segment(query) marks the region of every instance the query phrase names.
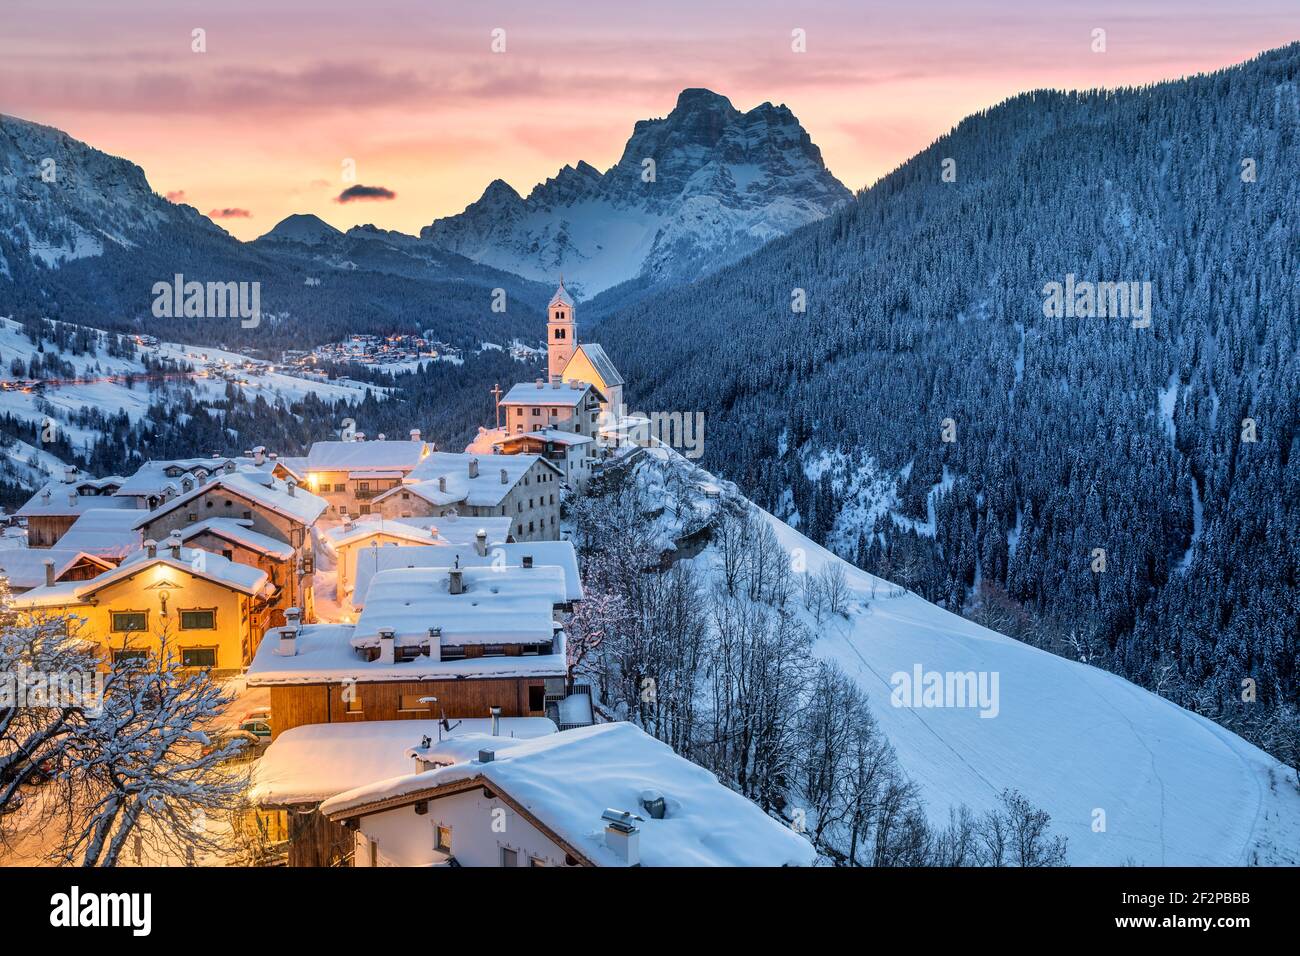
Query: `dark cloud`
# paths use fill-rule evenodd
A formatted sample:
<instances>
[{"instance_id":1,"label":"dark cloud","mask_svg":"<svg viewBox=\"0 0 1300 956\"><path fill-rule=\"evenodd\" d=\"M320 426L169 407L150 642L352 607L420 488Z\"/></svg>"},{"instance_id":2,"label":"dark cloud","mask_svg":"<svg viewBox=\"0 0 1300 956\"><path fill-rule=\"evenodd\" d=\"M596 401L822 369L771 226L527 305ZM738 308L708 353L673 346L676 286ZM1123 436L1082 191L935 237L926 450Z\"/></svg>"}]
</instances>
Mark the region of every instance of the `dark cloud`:
<instances>
[{"instance_id":1,"label":"dark cloud","mask_svg":"<svg viewBox=\"0 0 1300 956\"><path fill-rule=\"evenodd\" d=\"M334 200L339 203L347 203L355 201L385 201L395 199L397 193L382 186L368 186L357 184L346 189Z\"/></svg>"},{"instance_id":2,"label":"dark cloud","mask_svg":"<svg viewBox=\"0 0 1300 956\"><path fill-rule=\"evenodd\" d=\"M246 209L230 207L210 210L207 216L212 219L223 219L252 218L252 213Z\"/></svg>"}]
</instances>

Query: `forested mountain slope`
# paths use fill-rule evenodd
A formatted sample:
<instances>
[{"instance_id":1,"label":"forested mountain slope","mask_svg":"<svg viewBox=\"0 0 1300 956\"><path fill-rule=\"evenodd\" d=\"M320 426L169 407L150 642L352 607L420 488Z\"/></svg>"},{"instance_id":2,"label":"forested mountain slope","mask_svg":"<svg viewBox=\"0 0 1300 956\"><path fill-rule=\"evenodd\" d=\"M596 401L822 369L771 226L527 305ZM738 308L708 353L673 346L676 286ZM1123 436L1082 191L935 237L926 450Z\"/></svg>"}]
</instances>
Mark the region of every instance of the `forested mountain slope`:
<instances>
[{"instance_id":1,"label":"forested mountain slope","mask_svg":"<svg viewBox=\"0 0 1300 956\"><path fill-rule=\"evenodd\" d=\"M967 120L838 212L697 283L647 299L608 321L600 334L647 410L707 410L704 463L820 543L938 602L1028 641L1113 670L1228 725L1295 763L1300 569L1300 448L1297 444L1300 320L1300 45L1294 44L1231 69L1138 90L1026 93ZM1046 286L1077 280L1151 283L1151 323L1143 329L1126 317L1046 317Z\"/></svg>"}]
</instances>

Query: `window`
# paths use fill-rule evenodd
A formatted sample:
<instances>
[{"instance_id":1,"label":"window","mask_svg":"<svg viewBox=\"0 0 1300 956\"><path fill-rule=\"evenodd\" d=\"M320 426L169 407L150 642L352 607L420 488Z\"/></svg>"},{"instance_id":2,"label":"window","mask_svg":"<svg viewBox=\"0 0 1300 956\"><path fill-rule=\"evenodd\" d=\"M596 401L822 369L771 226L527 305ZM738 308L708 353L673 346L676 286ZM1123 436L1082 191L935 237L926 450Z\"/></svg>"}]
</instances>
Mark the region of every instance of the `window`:
<instances>
[{"instance_id":1,"label":"window","mask_svg":"<svg viewBox=\"0 0 1300 956\"><path fill-rule=\"evenodd\" d=\"M354 684L347 684L342 688L342 692L344 703L344 712L350 714L358 714L362 713L362 703L359 696L359 688Z\"/></svg>"},{"instance_id":2,"label":"window","mask_svg":"<svg viewBox=\"0 0 1300 956\"><path fill-rule=\"evenodd\" d=\"M214 507L214 503L211 499L205 500L205 507L210 508Z\"/></svg>"},{"instance_id":3,"label":"window","mask_svg":"<svg viewBox=\"0 0 1300 956\"><path fill-rule=\"evenodd\" d=\"M540 417L541 412L540 408L532 408L532 417Z\"/></svg>"},{"instance_id":4,"label":"window","mask_svg":"<svg viewBox=\"0 0 1300 956\"><path fill-rule=\"evenodd\" d=\"M187 522L192 523L197 522L197 515L191 512L187 514Z\"/></svg>"},{"instance_id":5,"label":"window","mask_svg":"<svg viewBox=\"0 0 1300 956\"><path fill-rule=\"evenodd\" d=\"M124 611L122 612L113 612L111 616L111 631L119 633L124 632L143 631L147 630L147 611Z\"/></svg>"},{"instance_id":6,"label":"window","mask_svg":"<svg viewBox=\"0 0 1300 956\"><path fill-rule=\"evenodd\" d=\"M114 663L125 662L143 662L147 661L149 655L147 650L139 649L120 649L112 651L112 656Z\"/></svg>"},{"instance_id":7,"label":"window","mask_svg":"<svg viewBox=\"0 0 1300 956\"><path fill-rule=\"evenodd\" d=\"M501 867L518 867L518 863L519 855L517 850L506 847L501 847Z\"/></svg>"},{"instance_id":8,"label":"window","mask_svg":"<svg viewBox=\"0 0 1300 956\"><path fill-rule=\"evenodd\" d=\"M486 644L483 648L483 656L488 657L498 657L505 656L505 646L502 644Z\"/></svg>"},{"instance_id":9,"label":"window","mask_svg":"<svg viewBox=\"0 0 1300 956\"><path fill-rule=\"evenodd\" d=\"M428 701L422 702L422 698L426 698L429 695L421 694L402 694L400 698L399 711L431 711L431 705Z\"/></svg>"},{"instance_id":10,"label":"window","mask_svg":"<svg viewBox=\"0 0 1300 956\"><path fill-rule=\"evenodd\" d=\"M233 560L233 549L223 549L221 553L223 557L229 560Z\"/></svg>"},{"instance_id":11,"label":"window","mask_svg":"<svg viewBox=\"0 0 1300 956\"><path fill-rule=\"evenodd\" d=\"M562 340L566 338L566 330L562 328L555 329L555 336L556 340ZM557 312L557 319L560 318L560 314Z\"/></svg>"},{"instance_id":12,"label":"window","mask_svg":"<svg viewBox=\"0 0 1300 956\"><path fill-rule=\"evenodd\" d=\"M435 827L435 849L444 852L450 853L452 849L452 828L448 826L439 825Z\"/></svg>"},{"instance_id":13,"label":"window","mask_svg":"<svg viewBox=\"0 0 1300 956\"><path fill-rule=\"evenodd\" d=\"M370 486L368 481L358 481L358 490L362 492L366 492L370 490Z\"/></svg>"},{"instance_id":14,"label":"window","mask_svg":"<svg viewBox=\"0 0 1300 956\"><path fill-rule=\"evenodd\" d=\"M184 648L181 652L181 662L183 667L202 668L212 668L216 666L216 648Z\"/></svg>"},{"instance_id":15,"label":"window","mask_svg":"<svg viewBox=\"0 0 1300 956\"><path fill-rule=\"evenodd\" d=\"M207 629L215 629L215 609L197 609L193 610L181 610L180 615L180 628L184 630Z\"/></svg>"},{"instance_id":16,"label":"window","mask_svg":"<svg viewBox=\"0 0 1300 956\"><path fill-rule=\"evenodd\" d=\"M524 409L521 407L516 407L516 416L521 418L524 414Z\"/></svg>"},{"instance_id":17,"label":"window","mask_svg":"<svg viewBox=\"0 0 1300 956\"><path fill-rule=\"evenodd\" d=\"M545 685L530 685L528 689L529 705L530 712L542 712L545 708Z\"/></svg>"},{"instance_id":18,"label":"window","mask_svg":"<svg viewBox=\"0 0 1300 956\"><path fill-rule=\"evenodd\" d=\"M367 515L371 514L371 506L368 504L359 504L359 513L362 515Z\"/></svg>"}]
</instances>

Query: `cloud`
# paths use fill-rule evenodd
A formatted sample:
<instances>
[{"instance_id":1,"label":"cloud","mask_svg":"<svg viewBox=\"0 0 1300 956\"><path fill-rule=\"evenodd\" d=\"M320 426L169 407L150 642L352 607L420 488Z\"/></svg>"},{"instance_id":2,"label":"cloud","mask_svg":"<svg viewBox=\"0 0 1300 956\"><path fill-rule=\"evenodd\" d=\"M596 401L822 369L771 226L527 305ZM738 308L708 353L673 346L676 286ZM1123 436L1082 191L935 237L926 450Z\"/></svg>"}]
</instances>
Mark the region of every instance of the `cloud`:
<instances>
[{"instance_id":1,"label":"cloud","mask_svg":"<svg viewBox=\"0 0 1300 956\"><path fill-rule=\"evenodd\" d=\"M165 194L165 198L169 201L175 203L181 203L187 200L186 192L182 188L182 190L169 191Z\"/></svg>"},{"instance_id":2,"label":"cloud","mask_svg":"<svg viewBox=\"0 0 1300 956\"><path fill-rule=\"evenodd\" d=\"M227 207L225 208L209 210L208 217L212 219L234 219L241 218L243 219L252 218L252 213L246 209L234 207Z\"/></svg>"},{"instance_id":3,"label":"cloud","mask_svg":"<svg viewBox=\"0 0 1300 956\"><path fill-rule=\"evenodd\" d=\"M397 193L382 186L367 186L358 184L345 189L334 201L343 204L355 201L385 201L395 199Z\"/></svg>"}]
</instances>

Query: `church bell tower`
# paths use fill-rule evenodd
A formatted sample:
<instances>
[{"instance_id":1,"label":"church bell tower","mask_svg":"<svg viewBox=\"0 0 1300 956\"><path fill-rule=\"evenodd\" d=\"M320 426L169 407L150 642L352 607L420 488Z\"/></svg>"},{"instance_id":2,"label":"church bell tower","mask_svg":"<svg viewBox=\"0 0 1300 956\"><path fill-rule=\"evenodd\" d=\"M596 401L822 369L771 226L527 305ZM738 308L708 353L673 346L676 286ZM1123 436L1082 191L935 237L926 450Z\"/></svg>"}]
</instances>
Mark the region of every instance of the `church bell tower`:
<instances>
[{"instance_id":1,"label":"church bell tower","mask_svg":"<svg viewBox=\"0 0 1300 956\"><path fill-rule=\"evenodd\" d=\"M563 286L562 276L560 283L548 306L547 340L548 346L548 374L552 381L561 376L577 347L577 333L574 302Z\"/></svg>"}]
</instances>

